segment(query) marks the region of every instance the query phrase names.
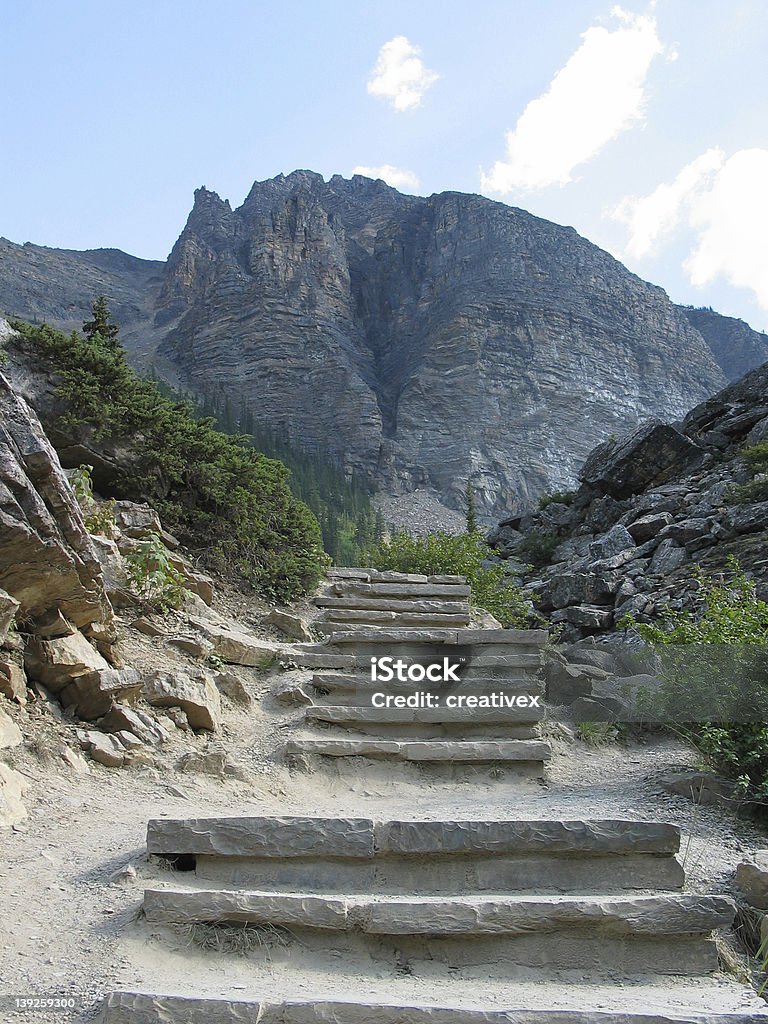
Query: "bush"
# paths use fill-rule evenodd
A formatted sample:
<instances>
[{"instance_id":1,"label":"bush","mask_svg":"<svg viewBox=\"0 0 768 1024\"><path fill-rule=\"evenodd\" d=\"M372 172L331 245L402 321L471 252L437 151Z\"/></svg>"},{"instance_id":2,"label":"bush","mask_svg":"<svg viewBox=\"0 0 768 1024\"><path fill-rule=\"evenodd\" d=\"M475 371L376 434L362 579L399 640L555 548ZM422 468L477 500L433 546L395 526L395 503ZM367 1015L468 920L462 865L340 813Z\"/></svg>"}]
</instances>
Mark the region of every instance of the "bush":
<instances>
[{"instance_id":1,"label":"bush","mask_svg":"<svg viewBox=\"0 0 768 1024\"><path fill-rule=\"evenodd\" d=\"M681 707L695 708L698 703L697 692L702 700L712 701L713 695L724 711L718 722L688 723L681 730L710 760L715 770L738 781L746 793L768 797L768 726L759 708L768 709L768 680L765 676L765 660L754 656L763 654L768 640L768 604L758 598L754 581L748 578L734 557L728 559L727 572L719 578L698 571L699 606L695 613L665 611L659 624L638 624L628 615L618 624L620 628L635 628L646 643L660 645L726 645L734 648L726 659L712 657L700 663L698 672L691 676L690 665L680 658L681 671L673 670L656 700L655 710L679 716ZM747 697L754 721L727 720L729 708L736 718Z\"/></svg>"},{"instance_id":2,"label":"bush","mask_svg":"<svg viewBox=\"0 0 768 1024\"><path fill-rule=\"evenodd\" d=\"M149 502L159 511L165 526L202 554L202 560L212 568L244 580L274 600L289 601L315 587L327 563L316 518L291 492L286 467L249 447L243 439L229 437L214 429L210 419L195 419L191 405L165 396L154 382L141 379L131 369L115 336L102 337L97 328L104 321L103 308L95 318L86 337L65 334L46 325L13 324L57 375L56 393L64 408L53 425L69 437L96 448L101 440L118 440L128 451L127 460L109 486L112 497Z\"/></svg>"},{"instance_id":3,"label":"bush","mask_svg":"<svg viewBox=\"0 0 768 1024\"><path fill-rule=\"evenodd\" d=\"M162 612L179 608L189 593L184 576L172 563L170 554L158 533L152 533L138 543L137 549L126 556L127 573L131 586L148 605Z\"/></svg>"},{"instance_id":4,"label":"bush","mask_svg":"<svg viewBox=\"0 0 768 1024\"><path fill-rule=\"evenodd\" d=\"M383 570L430 575L452 574L465 576L471 589L471 602L493 614L506 627L527 628L531 608L522 590L512 577L503 562L483 567L483 562L493 557L493 552L478 532L453 535L439 531L422 537L412 537L401 531L387 540L380 542L367 556L372 567Z\"/></svg>"},{"instance_id":5,"label":"bush","mask_svg":"<svg viewBox=\"0 0 768 1024\"><path fill-rule=\"evenodd\" d=\"M555 534L548 532L536 532L532 531L524 536L518 545L515 553L530 563L533 568L541 568L549 564L553 554L560 542Z\"/></svg>"},{"instance_id":6,"label":"bush","mask_svg":"<svg viewBox=\"0 0 768 1024\"><path fill-rule=\"evenodd\" d=\"M741 454L745 459L754 479L744 484L735 485L730 488L727 496L730 501L736 504L746 504L768 500L768 456L768 440L764 440L755 445L745 447Z\"/></svg>"},{"instance_id":7,"label":"bush","mask_svg":"<svg viewBox=\"0 0 768 1024\"><path fill-rule=\"evenodd\" d=\"M545 509L548 505L556 503L568 505L573 504L576 496L576 492L572 490L563 492L553 492L541 495L538 502L539 511Z\"/></svg>"}]
</instances>

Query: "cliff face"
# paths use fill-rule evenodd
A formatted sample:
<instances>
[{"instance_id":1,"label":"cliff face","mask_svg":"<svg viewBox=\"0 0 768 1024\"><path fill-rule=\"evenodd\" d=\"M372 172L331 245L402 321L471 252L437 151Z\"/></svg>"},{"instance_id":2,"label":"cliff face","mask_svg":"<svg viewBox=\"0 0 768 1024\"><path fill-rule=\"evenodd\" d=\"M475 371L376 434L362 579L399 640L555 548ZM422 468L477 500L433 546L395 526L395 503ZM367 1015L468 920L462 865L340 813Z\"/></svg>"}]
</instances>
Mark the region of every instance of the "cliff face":
<instances>
[{"instance_id":1,"label":"cliff face","mask_svg":"<svg viewBox=\"0 0 768 1024\"><path fill-rule=\"evenodd\" d=\"M768 361L768 335L754 330L742 320L721 315L710 309L699 309L680 307L689 321L705 339L718 363L724 371L729 380L735 381L752 369Z\"/></svg>"},{"instance_id":2,"label":"cliff face","mask_svg":"<svg viewBox=\"0 0 768 1024\"><path fill-rule=\"evenodd\" d=\"M500 509L549 488L567 486L593 443L653 415L675 418L724 383L724 376L701 337L659 288L646 284L574 231L476 196L446 193L426 199L403 196L381 182L297 173L255 185L242 207L234 211L213 193L200 189L188 222L169 259L157 319L172 325L160 348L196 387L216 383L236 400L248 401L257 419L291 436L298 445L326 452L395 493L427 486L456 508L468 477L486 509Z\"/></svg>"},{"instance_id":3,"label":"cliff face","mask_svg":"<svg viewBox=\"0 0 768 1024\"><path fill-rule=\"evenodd\" d=\"M135 363L154 362L171 379L199 391L220 391L236 410L246 404L257 423L372 479L382 489L394 495L422 489L458 509L469 478L485 512L507 510L545 490L570 487L583 458L598 441L632 427L650 415L675 420L733 376L726 344L708 342L660 288L645 283L574 231L478 196L445 193L426 198L404 196L380 182L300 171L256 184L238 210L206 189L198 190L189 220L164 267L107 250L79 254L4 243L0 251L0 311L69 324L85 319L88 300L102 291L110 299ZM760 359L754 345L744 358Z\"/></svg>"}]
</instances>

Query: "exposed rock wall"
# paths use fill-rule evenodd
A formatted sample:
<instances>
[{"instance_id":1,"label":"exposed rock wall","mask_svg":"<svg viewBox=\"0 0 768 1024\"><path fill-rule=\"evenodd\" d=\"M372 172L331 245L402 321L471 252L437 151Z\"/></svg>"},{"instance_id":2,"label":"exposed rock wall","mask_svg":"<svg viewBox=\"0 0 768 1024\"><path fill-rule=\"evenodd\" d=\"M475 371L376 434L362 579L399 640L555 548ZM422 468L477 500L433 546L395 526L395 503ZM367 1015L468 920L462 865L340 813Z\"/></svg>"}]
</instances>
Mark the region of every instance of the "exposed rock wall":
<instances>
[{"instance_id":1,"label":"exposed rock wall","mask_svg":"<svg viewBox=\"0 0 768 1024\"><path fill-rule=\"evenodd\" d=\"M696 562L708 570L720 570L732 554L757 581L761 597L768 598L768 503L765 485L743 489L753 478L742 449L768 439L768 362L695 408L676 426L653 421L617 441L601 445L591 453L580 473L581 485L569 503L555 501L532 515L507 517L491 535L491 541L502 556L521 564L539 559L539 568L524 574L527 588L541 613L562 626L564 639L574 640L611 631L627 611L639 621L651 621L667 606L675 610L694 606L696 586L691 573Z\"/></svg>"}]
</instances>

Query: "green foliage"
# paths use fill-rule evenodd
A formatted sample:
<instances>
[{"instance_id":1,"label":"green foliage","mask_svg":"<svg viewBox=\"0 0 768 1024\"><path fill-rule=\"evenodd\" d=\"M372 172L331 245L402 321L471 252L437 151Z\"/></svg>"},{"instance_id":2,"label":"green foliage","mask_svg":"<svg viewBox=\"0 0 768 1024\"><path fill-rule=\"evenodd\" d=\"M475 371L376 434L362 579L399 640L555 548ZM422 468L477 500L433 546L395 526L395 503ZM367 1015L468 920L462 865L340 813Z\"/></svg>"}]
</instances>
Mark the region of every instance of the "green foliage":
<instances>
[{"instance_id":1,"label":"green foliage","mask_svg":"<svg viewBox=\"0 0 768 1024\"><path fill-rule=\"evenodd\" d=\"M572 504L576 495L576 491L571 491L559 492L555 491L547 494L541 495L539 499L538 506L541 511L551 504L558 503L568 505Z\"/></svg>"},{"instance_id":2,"label":"green foliage","mask_svg":"<svg viewBox=\"0 0 768 1024\"><path fill-rule=\"evenodd\" d=\"M127 572L131 586L146 603L163 612L180 607L189 592L183 575L172 563L170 554L158 533L151 533L139 542L137 549L126 556Z\"/></svg>"},{"instance_id":3,"label":"green foliage","mask_svg":"<svg viewBox=\"0 0 768 1024\"><path fill-rule=\"evenodd\" d=\"M473 490L468 480L465 490L466 510L466 534L473 535L479 532L476 504Z\"/></svg>"},{"instance_id":4,"label":"green foliage","mask_svg":"<svg viewBox=\"0 0 768 1024\"><path fill-rule=\"evenodd\" d=\"M531 564L532 568L540 568L550 563L552 555L560 542L554 533L546 532L530 532L524 536L517 549L516 554Z\"/></svg>"},{"instance_id":5,"label":"green foliage","mask_svg":"<svg viewBox=\"0 0 768 1024\"><path fill-rule=\"evenodd\" d=\"M215 430L211 419L195 419L191 405L165 396L155 383L139 378L128 365L117 339L102 337L103 319L95 308L93 324L100 324L88 336L66 335L48 326L14 325L57 373L57 394L64 408L55 425L61 430L90 444L109 439L123 443L128 453L118 476L108 482L111 496L150 503L159 511L165 526L198 551L210 567L250 583L271 599L289 601L310 589L318 582L326 563L319 526L309 509L291 493L287 467L255 451L241 440Z\"/></svg>"},{"instance_id":6,"label":"green foliage","mask_svg":"<svg viewBox=\"0 0 768 1024\"><path fill-rule=\"evenodd\" d=\"M96 299L92 305L93 320L83 323L83 333L88 340L93 343L101 344L113 351L118 351L119 347L118 335L120 330L112 321L111 314L108 308L106 298L102 295Z\"/></svg>"},{"instance_id":7,"label":"green foliage","mask_svg":"<svg viewBox=\"0 0 768 1024\"><path fill-rule=\"evenodd\" d=\"M92 481L93 466L82 464L69 473L69 480L82 511L86 528L89 533L111 537L115 525L114 506L114 501L110 501L100 504L94 499Z\"/></svg>"},{"instance_id":8,"label":"green foliage","mask_svg":"<svg viewBox=\"0 0 768 1024\"><path fill-rule=\"evenodd\" d=\"M738 781L744 790L762 797L768 796L768 713L768 681L754 654L755 650L763 651L768 640L768 604L757 597L755 584L741 569L736 559L730 557L725 574L719 578L707 576L699 569L696 574L699 590L699 607L695 613L664 611L659 624L638 624L628 615L618 624L620 628L634 628L647 643L658 645L722 645L734 648L724 660L713 655L692 674L688 663L680 658L675 672L675 661L668 662L672 667L667 684L656 697L657 710L674 710L679 717L681 705L694 708L705 698L711 707L713 694L723 711L717 722L684 724L682 731L709 759L716 770ZM747 699L755 721L744 721L738 712Z\"/></svg>"},{"instance_id":9,"label":"green foliage","mask_svg":"<svg viewBox=\"0 0 768 1024\"><path fill-rule=\"evenodd\" d=\"M768 439L754 445L745 447L741 454L745 459L754 479L744 484L735 485L729 489L727 499L736 504L746 504L768 500L768 456Z\"/></svg>"},{"instance_id":10,"label":"green foliage","mask_svg":"<svg viewBox=\"0 0 768 1024\"><path fill-rule=\"evenodd\" d=\"M503 562L484 567L483 562L493 557L493 552L478 533L454 535L438 532L421 537L412 537L404 532L398 532L389 539L381 542L369 552L366 560L376 569L430 575L454 574L464 576L470 586L472 602L495 616L505 626L527 628L530 607L522 590L509 573Z\"/></svg>"}]
</instances>

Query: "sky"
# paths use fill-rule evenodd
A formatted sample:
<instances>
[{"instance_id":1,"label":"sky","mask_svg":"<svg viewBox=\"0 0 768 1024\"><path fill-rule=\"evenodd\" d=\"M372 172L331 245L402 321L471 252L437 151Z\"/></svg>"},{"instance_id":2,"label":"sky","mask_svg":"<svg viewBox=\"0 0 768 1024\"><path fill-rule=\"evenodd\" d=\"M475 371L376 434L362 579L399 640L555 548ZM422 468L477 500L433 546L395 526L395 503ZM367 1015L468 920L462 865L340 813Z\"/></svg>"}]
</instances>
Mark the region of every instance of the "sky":
<instances>
[{"instance_id":1,"label":"sky","mask_svg":"<svg viewBox=\"0 0 768 1024\"><path fill-rule=\"evenodd\" d=\"M419 196L447 190L478 193L574 228L646 279L662 286L675 302L710 306L764 331L768 326L768 5L764 0L624 0L620 5L586 0L264 0L67 0L5 0L0 6L0 234L13 241L77 249L113 246L144 258L165 259L184 225L195 189L203 184L238 206L254 182L305 167L325 175L364 173Z\"/></svg>"}]
</instances>

